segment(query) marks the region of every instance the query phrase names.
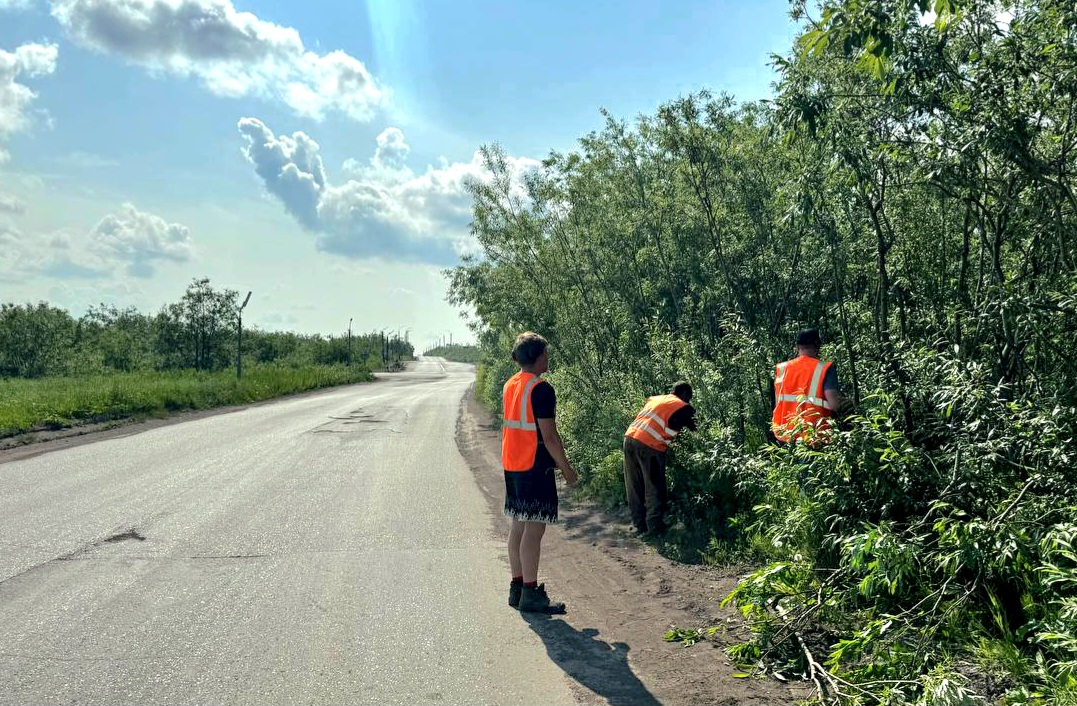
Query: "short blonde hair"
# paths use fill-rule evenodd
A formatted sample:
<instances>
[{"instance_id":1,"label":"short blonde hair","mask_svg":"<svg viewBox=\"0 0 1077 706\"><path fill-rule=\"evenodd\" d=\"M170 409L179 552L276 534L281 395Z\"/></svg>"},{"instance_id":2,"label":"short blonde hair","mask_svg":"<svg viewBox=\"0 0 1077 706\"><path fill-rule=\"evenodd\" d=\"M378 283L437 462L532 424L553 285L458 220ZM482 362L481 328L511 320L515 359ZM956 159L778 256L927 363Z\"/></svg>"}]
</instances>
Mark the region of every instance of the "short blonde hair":
<instances>
[{"instance_id":1,"label":"short blonde hair","mask_svg":"<svg viewBox=\"0 0 1077 706\"><path fill-rule=\"evenodd\" d=\"M548 346L547 340L539 334L530 331L526 331L519 334L515 340L512 351L512 360L523 366L530 366L534 364L546 350Z\"/></svg>"}]
</instances>

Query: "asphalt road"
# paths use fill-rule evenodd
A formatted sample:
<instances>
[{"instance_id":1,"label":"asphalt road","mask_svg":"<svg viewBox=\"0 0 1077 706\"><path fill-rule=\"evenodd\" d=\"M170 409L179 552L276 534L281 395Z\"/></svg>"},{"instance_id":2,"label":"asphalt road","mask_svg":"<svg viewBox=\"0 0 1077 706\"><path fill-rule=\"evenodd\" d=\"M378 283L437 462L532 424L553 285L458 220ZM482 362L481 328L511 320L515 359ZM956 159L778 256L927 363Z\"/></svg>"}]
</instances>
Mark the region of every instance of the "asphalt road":
<instances>
[{"instance_id":1,"label":"asphalt road","mask_svg":"<svg viewBox=\"0 0 1077 706\"><path fill-rule=\"evenodd\" d=\"M0 704L370 704L574 703L568 681L537 636L505 602L507 571L501 542L494 537L488 508L453 440L459 402L473 375L471 367L427 360L376 383L352 386L0 464Z\"/></svg>"}]
</instances>

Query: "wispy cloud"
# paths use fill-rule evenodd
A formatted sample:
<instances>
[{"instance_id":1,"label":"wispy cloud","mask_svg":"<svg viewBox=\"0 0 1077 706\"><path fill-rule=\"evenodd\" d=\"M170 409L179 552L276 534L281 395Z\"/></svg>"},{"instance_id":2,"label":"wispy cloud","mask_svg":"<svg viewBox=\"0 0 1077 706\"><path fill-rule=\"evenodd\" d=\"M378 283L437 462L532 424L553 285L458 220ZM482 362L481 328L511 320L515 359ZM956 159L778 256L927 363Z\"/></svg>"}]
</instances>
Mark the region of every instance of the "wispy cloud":
<instances>
[{"instance_id":1,"label":"wispy cloud","mask_svg":"<svg viewBox=\"0 0 1077 706\"><path fill-rule=\"evenodd\" d=\"M0 193L0 213L13 214L21 214L25 212L26 206L22 200L16 197L2 193Z\"/></svg>"},{"instance_id":2,"label":"wispy cloud","mask_svg":"<svg viewBox=\"0 0 1077 706\"><path fill-rule=\"evenodd\" d=\"M0 231L6 256L0 260L0 279L24 282L40 276L62 279L108 279L121 272L136 278L148 278L154 275L156 266L163 262L183 263L193 259L194 247L188 228L180 224L171 223L156 215L141 211L131 204L124 204L119 210L104 217L89 231L81 234L61 231L43 236L31 236L8 224L0 223Z\"/></svg>"}]
</instances>

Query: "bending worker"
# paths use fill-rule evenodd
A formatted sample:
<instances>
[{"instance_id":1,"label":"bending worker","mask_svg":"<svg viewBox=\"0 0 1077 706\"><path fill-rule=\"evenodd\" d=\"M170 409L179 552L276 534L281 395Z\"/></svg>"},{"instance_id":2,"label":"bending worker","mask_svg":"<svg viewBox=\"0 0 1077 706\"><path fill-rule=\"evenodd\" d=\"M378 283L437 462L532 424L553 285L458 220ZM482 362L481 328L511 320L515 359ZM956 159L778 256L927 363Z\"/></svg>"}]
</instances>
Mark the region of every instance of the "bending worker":
<instances>
[{"instance_id":1,"label":"bending worker","mask_svg":"<svg viewBox=\"0 0 1077 706\"><path fill-rule=\"evenodd\" d=\"M671 394L651 396L627 430L623 441L626 496L635 530L640 533L661 534L666 530L664 517L668 496L666 474L668 444L684 429L696 430L695 409L689 404L694 391L688 382L681 381L676 383Z\"/></svg>"},{"instance_id":2,"label":"bending worker","mask_svg":"<svg viewBox=\"0 0 1077 706\"><path fill-rule=\"evenodd\" d=\"M778 442L782 444L799 441L815 446L825 442L834 415L841 408L843 401L839 391L837 373L833 362L820 360L821 337L817 329L810 329L799 332L795 342L796 358L777 364L775 372L775 405L772 420L772 430Z\"/></svg>"}]
</instances>

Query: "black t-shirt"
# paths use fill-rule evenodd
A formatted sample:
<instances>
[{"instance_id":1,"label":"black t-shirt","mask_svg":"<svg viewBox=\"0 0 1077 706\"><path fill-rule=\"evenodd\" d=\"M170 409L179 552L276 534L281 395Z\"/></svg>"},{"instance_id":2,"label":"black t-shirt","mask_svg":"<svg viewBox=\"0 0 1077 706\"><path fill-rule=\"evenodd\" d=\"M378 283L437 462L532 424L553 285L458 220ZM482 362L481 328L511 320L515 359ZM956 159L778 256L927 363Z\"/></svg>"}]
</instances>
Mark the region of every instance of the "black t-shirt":
<instances>
[{"instance_id":1,"label":"black t-shirt","mask_svg":"<svg viewBox=\"0 0 1077 706\"><path fill-rule=\"evenodd\" d=\"M695 409L689 404L687 404L672 415L669 420L668 427L672 430L678 432L687 429L694 432L697 428L696 422L694 417L695 413Z\"/></svg>"},{"instance_id":2,"label":"black t-shirt","mask_svg":"<svg viewBox=\"0 0 1077 706\"><path fill-rule=\"evenodd\" d=\"M551 384L545 381L538 384L532 389L531 396L532 411L536 420L541 419L551 419L555 418L556 403L556 394ZM538 429L538 436L539 444L543 442L541 429Z\"/></svg>"},{"instance_id":3,"label":"black t-shirt","mask_svg":"<svg viewBox=\"0 0 1077 706\"><path fill-rule=\"evenodd\" d=\"M553 386L547 381L538 384L532 389L531 396L532 411L536 422L540 419L555 419L556 396ZM553 460L543 441L541 428L536 423L536 429L539 445L536 453L535 468L544 471L556 465Z\"/></svg>"},{"instance_id":4,"label":"black t-shirt","mask_svg":"<svg viewBox=\"0 0 1077 706\"><path fill-rule=\"evenodd\" d=\"M824 379L824 385L823 383L824 390L840 390L837 371L835 364L831 364L827 370Z\"/></svg>"}]
</instances>

